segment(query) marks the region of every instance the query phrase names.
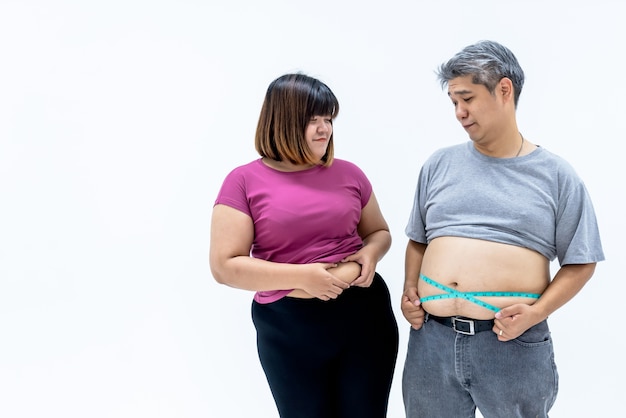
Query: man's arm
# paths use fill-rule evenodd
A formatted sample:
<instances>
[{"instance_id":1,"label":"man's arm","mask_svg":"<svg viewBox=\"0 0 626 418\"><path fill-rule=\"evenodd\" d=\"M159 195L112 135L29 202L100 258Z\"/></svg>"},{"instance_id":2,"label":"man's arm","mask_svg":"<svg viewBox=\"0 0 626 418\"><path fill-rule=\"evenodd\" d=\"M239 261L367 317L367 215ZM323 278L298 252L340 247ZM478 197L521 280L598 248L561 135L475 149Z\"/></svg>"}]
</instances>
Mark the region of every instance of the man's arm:
<instances>
[{"instance_id":1,"label":"man's arm","mask_svg":"<svg viewBox=\"0 0 626 418\"><path fill-rule=\"evenodd\" d=\"M596 262L587 264L572 264L561 267L549 285L534 305L518 304L501 309L496 315L494 332L499 333L501 329L503 334L499 336L499 340L504 341L516 338L531 327L544 320L550 315L573 298L584 286L592 276L595 270Z\"/></svg>"},{"instance_id":2,"label":"man's arm","mask_svg":"<svg viewBox=\"0 0 626 418\"><path fill-rule=\"evenodd\" d=\"M409 239L406 250L405 259L405 276L404 289L401 302L401 310L406 319L414 329L419 329L423 325L425 313L420 304L417 288L423 257L427 246Z\"/></svg>"}]
</instances>

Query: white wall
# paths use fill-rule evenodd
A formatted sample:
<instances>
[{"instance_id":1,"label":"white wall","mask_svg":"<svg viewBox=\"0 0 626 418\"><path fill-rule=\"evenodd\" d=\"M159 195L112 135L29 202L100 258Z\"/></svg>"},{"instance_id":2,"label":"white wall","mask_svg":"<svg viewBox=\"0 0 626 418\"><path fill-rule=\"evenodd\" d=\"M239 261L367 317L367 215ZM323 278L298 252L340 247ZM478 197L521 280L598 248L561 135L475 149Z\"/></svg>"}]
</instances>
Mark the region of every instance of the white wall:
<instances>
[{"instance_id":1,"label":"white wall","mask_svg":"<svg viewBox=\"0 0 626 418\"><path fill-rule=\"evenodd\" d=\"M249 313L252 293L218 285L211 277L207 260L211 207L222 179L231 168L254 159L253 134L268 82L288 71L303 71L328 83L340 100L341 111L335 125L336 156L357 162L370 177L395 241L379 268L399 302L403 280L404 230L420 165L434 149L468 139L453 117L451 104L437 82L433 70L461 48L480 39L494 39L513 49L528 76L517 115L524 136L569 160L584 179L595 203L607 258L580 295L550 318L562 383L551 417L618 416L624 390L623 321L625 258L620 252L624 233L623 62L626 8L622 1L445 1L236 1L144 0L74 1L0 0L0 416L7 418L276 417L275 408L256 355L255 336ZM400 380L409 329L397 308L402 342L388 416L403 417Z\"/></svg>"}]
</instances>

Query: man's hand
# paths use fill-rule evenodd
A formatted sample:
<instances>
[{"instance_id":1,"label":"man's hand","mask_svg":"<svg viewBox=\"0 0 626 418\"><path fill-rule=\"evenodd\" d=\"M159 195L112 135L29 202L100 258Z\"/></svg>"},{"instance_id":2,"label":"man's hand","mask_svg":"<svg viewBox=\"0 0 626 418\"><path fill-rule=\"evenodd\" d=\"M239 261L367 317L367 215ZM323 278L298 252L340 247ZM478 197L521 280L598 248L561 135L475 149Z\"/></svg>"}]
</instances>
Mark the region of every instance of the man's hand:
<instances>
[{"instance_id":1,"label":"man's hand","mask_svg":"<svg viewBox=\"0 0 626 418\"><path fill-rule=\"evenodd\" d=\"M402 296L401 307L403 315L413 328L417 330L421 328L424 322L425 313L421 305L416 287L406 288Z\"/></svg>"},{"instance_id":2,"label":"man's hand","mask_svg":"<svg viewBox=\"0 0 626 418\"><path fill-rule=\"evenodd\" d=\"M497 334L499 341L508 341L517 338L527 330L544 319L539 317L535 314L531 305L523 304L516 304L502 309L495 314L495 318L493 332Z\"/></svg>"}]
</instances>

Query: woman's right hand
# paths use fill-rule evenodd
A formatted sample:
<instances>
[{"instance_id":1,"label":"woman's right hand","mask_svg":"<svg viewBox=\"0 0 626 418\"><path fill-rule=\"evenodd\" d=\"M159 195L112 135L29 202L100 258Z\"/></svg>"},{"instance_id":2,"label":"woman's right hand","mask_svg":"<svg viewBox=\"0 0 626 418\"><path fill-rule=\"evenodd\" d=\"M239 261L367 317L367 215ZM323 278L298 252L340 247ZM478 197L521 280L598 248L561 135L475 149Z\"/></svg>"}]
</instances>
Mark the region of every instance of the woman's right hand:
<instances>
[{"instance_id":1,"label":"woman's right hand","mask_svg":"<svg viewBox=\"0 0 626 418\"><path fill-rule=\"evenodd\" d=\"M331 299L335 299L346 289L351 286L333 274L332 269L338 268L338 264L334 263L311 263L302 266L308 270L303 275L304 278L302 282L301 289L309 295L326 301ZM296 292L292 296L298 296Z\"/></svg>"}]
</instances>

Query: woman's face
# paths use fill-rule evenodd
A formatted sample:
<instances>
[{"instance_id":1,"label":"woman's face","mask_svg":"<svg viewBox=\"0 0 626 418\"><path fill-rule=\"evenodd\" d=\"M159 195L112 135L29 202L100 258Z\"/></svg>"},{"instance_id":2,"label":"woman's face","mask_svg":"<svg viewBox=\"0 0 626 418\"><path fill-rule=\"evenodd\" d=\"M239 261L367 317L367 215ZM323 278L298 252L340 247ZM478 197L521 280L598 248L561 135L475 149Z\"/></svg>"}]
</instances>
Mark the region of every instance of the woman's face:
<instances>
[{"instance_id":1,"label":"woman's face","mask_svg":"<svg viewBox=\"0 0 626 418\"><path fill-rule=\"evenodd\" d=\"M325 154L333 131L332 119L330 115L314 115L310 120L305 130L305 139L307 144L312 152L320 161Z\"/></svg>"}]
</instances>

